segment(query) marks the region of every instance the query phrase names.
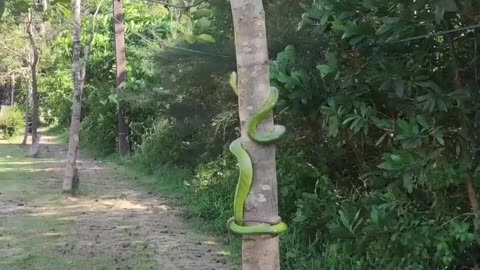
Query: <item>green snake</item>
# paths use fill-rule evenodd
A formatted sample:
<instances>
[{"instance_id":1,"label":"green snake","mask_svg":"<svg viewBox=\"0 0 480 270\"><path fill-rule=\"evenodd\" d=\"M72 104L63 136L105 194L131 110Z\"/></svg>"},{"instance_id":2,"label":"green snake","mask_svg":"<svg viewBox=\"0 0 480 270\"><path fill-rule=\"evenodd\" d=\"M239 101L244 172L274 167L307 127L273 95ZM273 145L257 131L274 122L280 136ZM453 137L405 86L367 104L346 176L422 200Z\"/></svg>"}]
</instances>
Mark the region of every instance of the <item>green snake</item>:
<instances>
[{"instance_id":1,"label":"green snake","mask_svg":"<svg viewBox=\"0 0 480 270\"><path fill-rule=\"evenodd\" d=\"M262 221L265 224L249 226L244 225L244 221L249 221L260 222L255 220L244 220L244 213L245 203L250 192L253 180L253 167L251 159L248 153L242 146L242 139L238 138L231 143L229 147L230 151L234 154L238 161L240 171L234 199L234 216L228 220L228 228L233 232L240 235L277 235L287 231L287 225L283 222L272 224ZM247 122L247 133L249 138L255 142L264 145L274 143L280 139L285 134L286 130L284 126L279 125L275 125L273 131L268 134L261 134L257 133L257 126L270 115L278 99L278 90L271 86L269 97L265 103ZM237 81L237 77L236 72L233 72L230 77L229 84L238 96Z\"/></svg>"}]
</instances>

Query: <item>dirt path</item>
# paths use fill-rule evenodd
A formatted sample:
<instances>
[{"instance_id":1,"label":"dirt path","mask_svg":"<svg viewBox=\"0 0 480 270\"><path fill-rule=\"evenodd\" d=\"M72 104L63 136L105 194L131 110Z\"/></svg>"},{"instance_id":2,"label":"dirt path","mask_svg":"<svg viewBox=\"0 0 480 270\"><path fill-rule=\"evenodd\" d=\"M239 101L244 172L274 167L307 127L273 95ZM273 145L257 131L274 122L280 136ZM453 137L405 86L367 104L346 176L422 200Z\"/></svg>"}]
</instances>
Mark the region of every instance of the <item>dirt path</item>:
<instances>
[{"instance_id":1,"label":"dirt path","mask_svg":"<svg viewBox=\"0 0 480 270\"><path fill-rule=\"evenodd\" d=\"M117 269L184 269L207 270L236 269L230 264L228 255L214 239L193 232L182 222L182 210L173 206L172 199L158 197L143 190L134 184L133 174L125 169L83 157L78 164L81 175L81 196L73 198L59 194L63 175L63 158L67 147L55 144L55 138L43 136L42 140L41 157L34 159L25 157L25 149L21 146L13 144L0 144L0 270L20 269L24 270L35 269L49 270L64 269L98 270Z\"/></svg>"}]
</instances>

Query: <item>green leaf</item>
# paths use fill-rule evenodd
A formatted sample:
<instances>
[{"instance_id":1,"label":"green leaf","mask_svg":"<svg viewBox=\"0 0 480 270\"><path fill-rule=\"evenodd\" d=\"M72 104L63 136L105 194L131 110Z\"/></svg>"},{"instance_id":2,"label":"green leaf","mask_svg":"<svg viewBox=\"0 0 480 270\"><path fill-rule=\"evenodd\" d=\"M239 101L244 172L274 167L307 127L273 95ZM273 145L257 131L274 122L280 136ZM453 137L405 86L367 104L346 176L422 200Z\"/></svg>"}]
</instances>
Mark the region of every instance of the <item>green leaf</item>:
<instances>
[{"instance_id":1,"label":"green leaf","mask_svg":"<svg viewBox=\"0 0 480 270\"><path fill-rule=\"evenodd\" d=\"M195 43L196 39L197 38L193 35L185 35L184 38L189 44L191 44Z\"/></svg>"},{"instance_id":2,"label":"green leaf","mask_svg":"<svg viewBox=\"0 0 480 270\"><path fill-rule=\"evenodd\" d=\"M336 110L336 103L334 99L333 98L329 98L327 101L327 104L332 108L335 110Z\"/></svg>"},{"instance_id":3,"label":"green leaf","mask_svg":"<svg viewBox=\"0 0 480 270\"><path fill-rule=\"evenodd\" d=\"M381 20L386 24L394 24L399 22L400 20L400 18L398 17L385 17Z\"/></svg>"},{"instance_id":4,"label":"green leaf","mask_svg":"<svg viewBox=\"0 0 480 270\"><path fill-rule=\"evenodd\" d=\"M196 40L203 43L213 43L217 41L213 38L214 37L208 34L202 34L198 36L197 35Z\"/></svg>"},{"instance_id":5,"label":"green leaf","mask_svg":"<svg viewBox=\"0 0 480 270\"><path fill-rule=\"evenodd\" d=\"M375 34L377 35L381 35L386 33L387 32L392 29L392 25L388 24L384 24L378 28Z\"/></svg>"},{"instance_id":6,"label":"green leaf","mask_svg":"<svg viewBox=\"0 0 480 270\"><path fill-rule=\"evenodd\" d=\"M211 10L205 9L201 9L196 11L191 12L192 19L195 20L196 20L200 19L204 17L209 17L213 16L213 12Z\"/></svg>"},{"instance_id":7,"label":"green leaf","mask_svg":"<svg viewBox=\"0 0 480 270\"><path fill-rule=\"evenodd\" d=\"M386 170L391 171L397 170L397 168L393 166L394 165L389 162L385 161L376 166L378 167L378 168Z\"/></svg>"},{"instance_id":8,"label":"green leaf","mask_svg":"<svg viewBox=\"0 0 480 270\"><path fill-rule=\"evenodd\" d=\"M417 123L423 127L423 128L427 128L429 126L428 123L422 115L417 115L416 118Z\"/></svg>"},{"instance_id":9,"label":"green leaf","mask_svg":"<svg viewBox=\"0 0 480 270\"><path fill-rule=\"evenodd\" d=\"M361 35L363 36L357 36L350 39L349 44L353 46L357 44L363 40L364 38L365 40L365 36Z\"/></svg>"},{"instance_id":10,"label":"green leaf","mask_svg":"<svg viewBox=\"0 0 480 270\"><path fill-rule=\"evenodd\" d=\"M456 0L435 0L434 5L439 7L445 10L445 11L454 12L458 10L457 5L455 1Z\"/></svg>"},{"instance_id":11,"label":"green leaf","mask_svg":"<svg viewBox=\"0 0 480 270\"><path fill-rule=\"evenodd\" d=\"M379 90L384 91L390 90L391 89L392 81L393 80L388 79L384 81L379 88Z\"/></svg>"},{"instance_id":12,"label":"green leaf","mask_svg":"<svg viewBox=\"0 0 480 270\"><path fill-rule=\"evenodd\" d=\"M435 139L440 145L445 145L445 141L444 141L442 132L438 131L432 134L432 135Z\"/></svg>"},{"instance_id":13,"label":"green leaf","mask_svg":"<svg viewBox=\"0 0 480 270\"><path fill-rule=\"evenodd\" d=\"M400 80L395 80L393 83L393 87L396 95L399 97L403 97L404 95L404 82Z\"/></svg>"},{"instance_id":14,"label":"green leaf","mask_svg":"<svg viewBox=\"0 0 480 270\"><path fill-rule=\"evenodd\" d=\"M208 18L204 17L202 17L202 18L196 21L195 26L196 30L200 31L198 32L203 32L207 31L210 27L212 23L211 22Z\"/></svg>"},{"instance_id":15,"label":"green leaf","mask_svg":"<svg viewBox=\"0 0 480 270\"><path fill-rule=\"evenodd\" d=\"M380 145L383 141L389 134L389 132L384 133L378 140L377 140L375 144L376 146Z\"/></svg>"},{"instance_id":16,"label":"green leaf","mask_svg":"<svg viewBox=\"0 0 480 270\"><path fill-rule=\"evenodd\" d=\"M376 207L375 207L373 208L372 209L372 210L370 214L371 219L374 224L378 224L379 222L379 215L378 211Z\"/></svg>"},{"instance_id":17,"label":"green leaf","mask_svg":"<svg viewBox=\"0 0 480 270\"><path fill-rule=\"evenodd\" d=\"M344 125L350 122L351 121L352 121L358 118L359 117L355 115L353 116L348 117L341 123Z\"/></svg>"},{"instance_id":18,"label":"green leaf","mask_svg":"<svg viewBox=\"0 0 480 270\"><path fill-rule=\"evenodd\" d=\"M237 74L234 70L230 75L229 78L229 84L230 86L237 96L238 96L238 88L237 84L238 80Z\"/></svg>"},{"instance_id":19,"label":"green leaf","mask_svg":"<svg viewBox=\"0 0 480 270\"><path fill-rule=\"evenodd\" d=\"M405 189L406 189L408 193L412 193L413 191L413 186L412 177L410 175L406 174L404 175L403 176L403 185Z\"/></svg>"},{"instance_id":20,"label":"green leaf","mask_svg":"<svg viewBox=\"0 0 480 270\"><path fill-rule=\"evenodd\" d=\"M350 224L345 214L342 210L339 210L338 212L342 225L348 229L350 229Z\"/></svg>"},{"instance_id":21,"label":"green leaf","mask_svg":"<svg viewBox=\"0 0 480 270\"><path fill-rule=\"evenodd\" d=\"M435 14L435 22L438 24L440 24L443 19L445 10L441 8L437 7L436 6L434 10Z\"/></svg>"},{"instance_id":22,"label":"green leaf","mask_svg":"<svg viewBox=\"0 0 480 270\"><path fill-rule=\"evenodd\" d=\"M405 120L401 119L397 121L397 125L402 132L406 133L410 133L411 128L409 124Z\"/></svg>"},{"instance_id":23,"label":"green leaf","mask_svg":"<svg viewBox=\"0 0 480 270\"><path fill-rule=\"evenodd\" d=\"M434 90L435 93L440 94L443 92L442 88L437 84L433 81L429 80L430 81L418 82L416 84L424 88L428 88Z\"/></svg>"},{"instance_id":24,"label":"green leaf","mask_svg":"<svg viewBox=\"0 0 480 270\"><path fill-rule=\"evenodd\" d=\"M317 68L320 72L322 78L324 78L331 74L335 73L335 69L331 67L328 65L317 65Z\"/></svg>"},{"instance_id":25,"label":"green leaf","mask_svg":"<svg viewBox=\"0 0 480 270\"><path fill-rule=\"evenodd\" d=\"M335 116L331 117L329 117L328 130L328 136L335 137L337 136L339 129L338 131L339 125L339 121L337 117Z\"/></svg>"},{"instance_id":26,"label":"green leaf","mask_svg":"<svg viewBox=\"0 0 480 270\"><path fill-rule=\"evenodd\" d=\"M326 12L324 12L321 18L320 23L321 25L325 25L325 23L327 23L330 16L330 13Z\"/></svg>"}]
</instances>

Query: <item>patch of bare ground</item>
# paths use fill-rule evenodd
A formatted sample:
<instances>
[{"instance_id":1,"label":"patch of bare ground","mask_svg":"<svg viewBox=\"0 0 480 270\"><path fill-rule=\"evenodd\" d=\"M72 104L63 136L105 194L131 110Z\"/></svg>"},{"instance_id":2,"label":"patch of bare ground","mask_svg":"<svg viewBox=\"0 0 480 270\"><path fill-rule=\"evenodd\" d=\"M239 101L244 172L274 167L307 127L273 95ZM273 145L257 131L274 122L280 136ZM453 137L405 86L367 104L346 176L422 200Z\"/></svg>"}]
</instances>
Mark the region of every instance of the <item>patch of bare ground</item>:
<instances>
[{"instance_id":1,"label":"patch of bare ground","mask_svg":"<svg viewBox=\"0 0 480 270\"><path fill-rule=\"evenodd\" d=\"M61 195L63 168L66 147L55 143L55 138L44 136L39 158L33 159L23 155L25 149L17 145L0 145L0 269L100 269L172 269L219 270L234 269L227 254L216 239L190 231L182 218L182 211L173 204L171 199L159 197L143 190L132 181L127 181L128 176L116 167L83 156L79 162L81 193L76 197Z\"/></svg>"}]
</instances>

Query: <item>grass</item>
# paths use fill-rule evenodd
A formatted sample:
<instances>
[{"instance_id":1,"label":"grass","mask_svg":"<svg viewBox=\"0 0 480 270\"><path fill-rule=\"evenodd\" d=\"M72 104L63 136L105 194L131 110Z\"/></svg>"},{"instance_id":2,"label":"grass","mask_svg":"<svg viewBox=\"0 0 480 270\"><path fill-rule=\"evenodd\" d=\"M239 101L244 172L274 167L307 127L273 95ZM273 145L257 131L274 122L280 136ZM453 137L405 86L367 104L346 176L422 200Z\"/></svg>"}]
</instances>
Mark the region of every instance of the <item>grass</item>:
<instances>
[{"instance_id":1,"label":"grass","mask_svg":"<svg viewBox=\"0 0 480 270\"><path fill-rule=\"evenodd\" d=\"M92 258L87 258L69 253L60 254L75 227L75 218L69 215L41 216L16 215L8 217L8 221L3 221L0 213L0 269L39 269L43 270L76 269L117 269L118 264L112 264L112 258L105 258L99 255ZM19 146L22 138L17 137L6 141L0 141L0 194L0 205L4 199L22 202L26 202L44 207L48 206L59 209L65 206L65 197L59 192L58 187L42 188L36 188L35 182L44 179L55 179L60 180L63 163L61 159L49 158L40 158L32 159L27 157L28 147ZM172 202L190 211L197 206L189 199L192 194L185 184L193 177L191 170L170 165L162 166L157 169L154 174L146 174L132 157L123 158L113 155L99 158L109 167L115 167L118 174L124 176L118 181L134 181L146 190L163 197L176 198ZM207 221L192 215L186 215L186 222L193 231L200 235L211 235L217 238L222 238L218 231L219 222ZM229 257L237 265L240 259L239 254L241 241L235 237L224 235L222 253ZM54 136L56 142L66 143L67 139L66 132L59 128L42 130L42 136ZM134 269L158 269L158 265L154 267L147 258L139 251ZM84 156L95 156L95 151L84 147L81 151ZM88 195L88 190L81 190L80 194ZM58 168L61 172L53 170L43 170L41 169ZM7 249L10 253L2 252ZM80 185L81 189L85 187Z\"/></svg>"},{"instance_id":2,"label":"grass","mask_svg":"<svg viewBox=\"0 0 480 270\"><path fill-rule=\"evenodd\" d=\"M58 236L67 234L70 228L71 221L53 219L43 216L37 216L25 213L21 215L9 215L0 221L0 250L5 251L0 253L0 269L74 269L67 267L68 263L57 257L53 251L58 240ZM52 172L35 173L34 168L50 166L54 163L61 163L61 160L47 159L30 159L25 156L26 151L23 147L13 144L0 144L0 184L1 202L11 204L1 205L4 209L8 207L14 208L24 204L43 206L58 204L63 200L61 193L46 189L37 189L33 188L36 180L45 177L53 177ZM51 262L55 262L52 266L48 267Z\"/></svg>"},{"instance_id":3,"label":"grass","mask_svg":"<svg viewBox=\"0 0 480 270\"><path fill-rule=\"evenodd\" d=\"M126 269L146 270L158 268L147 255L140 250L132 251L137 255L126 264L121 263L113 264L111 256L103 255L88 256L69 253L66 246L74 240L70 239L73 231L76 218L72 213L65 210L65 196L60 193L59 185L48 185L48 180L60 180L62 173L53 168L63 168L63 160L59 158L41 158L33 159L26 156L28 148L18 144L21 139L19 137L0 141L0 269L5 270L103 270Z\"/></svg>"}]
</instances>

